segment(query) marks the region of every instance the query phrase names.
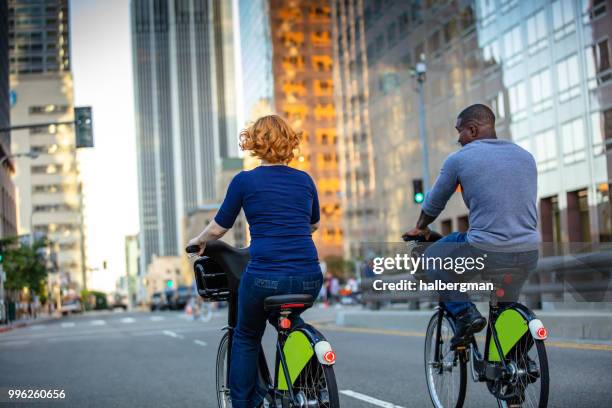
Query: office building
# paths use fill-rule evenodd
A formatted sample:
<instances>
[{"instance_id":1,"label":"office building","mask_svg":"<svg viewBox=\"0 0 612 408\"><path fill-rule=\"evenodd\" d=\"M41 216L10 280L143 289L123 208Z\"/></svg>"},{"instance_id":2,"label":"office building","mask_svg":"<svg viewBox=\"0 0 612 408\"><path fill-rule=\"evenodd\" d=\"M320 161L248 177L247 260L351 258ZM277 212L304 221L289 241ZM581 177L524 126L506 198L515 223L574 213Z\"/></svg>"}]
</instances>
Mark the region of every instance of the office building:
<instances>
[{"instance_id":1,"label":"office building","mask_svg":"<svg viewBox=\"0 0 612 408\"><path fill-rule=\"evenodd\" d=\"M140 230L141 269L145 271L153 256L170 256L182 254L182 222L185 215L200 204L216 197L217 178L222 158L237 154L237 133L232 30L233 12L230 1L172 1L132 0L131 7L137 145L140 198Z\"/></svg>"},{"instance_id":2,"label":"office building","mask_svg":"<svg viewBox=\"0 0 612 408\"><path fill-rule=\"evenodd\" d=\"M273 113L274 84L272 74L272 40L270 31L269 0L239 0L240 46L241 54L243 111L247 123L255 120L259 117Z\"/></svg>"},{"instance_id":3,"label":"office building","mask_svg":"<svg viewBox=\"0 0 612 408\"><path fill-rule=\"evenodd\" d=\"M15 188L11 177L14 171L14 165L13 160L9 158L11 151L10 132L0 132L0 159L2 163L0 166L0 238L17 235L17 227L15 199ZM9 95L9 71L8 6L5 1L0 4L0 95ZM7 97L0 99L0 129L10 127L10 99Z\"/></svg>"},{"instance_id":4,"label":"office building","mask_svg":"<svg viewBox=\"0 0 612 408\"><path fill-rule=\"evenodd\" d=\"M313 235L321 260L331 256L341 256L343 252L343 237L339 174L337 153L336 118L333 91L333 47L331 33L332 26L331 9L328 1L282 0L271 0L269 4L273 54L272 61L274 88L274 103L275 111L290 122L290 126L303 131L303 137L298 157L293 161L292 165L309 173L315 181L318 191L321 210L320 230Z\"/></svg>"},{"instance_id":5,"label":"office building","mask_svg":"<svg viewBox=\"0 0 612 408\"><path fill-rule=\"evenodd\" d=\"M426 57L427 71L424 89L425 118L429 151L429 186L433 183L444 158L456 149L455 117L465 107L474 103L487 103L496 112L498 137L511 139L532 153L538 165L539 177L538 188L542 239L547 242L609 241L611 232L608 160L610 140L611 79L609 38L612 7L609 1L587 2L568 0L520 2L511 0L404 2L358 1L346 2L332 1L337 75L336 102L343 112L338 121L343 181L347 251L354 256L363 256L363 241L397 241L404 230L414 225L421 208L412 201L412 180L423 178L422 145L419 138L418 103L412 71L422 54ZM434 227L444 233L468 229L467 211L459 194L455 194Z\"/></svg>"},{"instance_id":6,"label":"office building","mask_svg":"<svg viewBox=\"0 0 612 408\"><path fill-rule=\"evenodd\" d=\"M145 294L143 281L144 277L140 269L140 256L138 235L129 235L125 237L125 251L126 273L125 277L126 285L125 289L128 296L128 305L132 308L141 303L144 299Z\"/></svg>"},{"instance_id":7,"label":"office building","mask_svg":"<svg viewBox=\"0 0 612 408\"><path fill-rule=\"evenodd\" d=\"M14 179L17 192L18 210L18 234L46 235L58 253L59 278L63 287L77 290L86 288L86 270L82 202L82 189L76 151L74 130L71 124L36 127L12 132L11 143L13 154L26 153L36 153L36 158L23 157L15 159L16 172ZM72 77L70 69L69 22L68 0L42 1L9 0L9 27L10 85L14 103L11 109L12 126L41 123L69 122L74 120L74 94Z\"/></svg>"}]
</instances>

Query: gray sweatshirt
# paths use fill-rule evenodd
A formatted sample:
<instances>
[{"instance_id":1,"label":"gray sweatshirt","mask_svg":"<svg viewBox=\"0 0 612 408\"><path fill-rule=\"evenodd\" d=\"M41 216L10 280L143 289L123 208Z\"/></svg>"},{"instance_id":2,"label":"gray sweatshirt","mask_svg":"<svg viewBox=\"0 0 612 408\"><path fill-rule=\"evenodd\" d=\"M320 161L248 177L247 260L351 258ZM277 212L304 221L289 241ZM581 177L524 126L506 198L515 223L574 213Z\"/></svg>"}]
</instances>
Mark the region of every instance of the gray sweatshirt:
<instances>
[{"instance_id":1,"label":"gray sweatshirt","mask_svg":"<svg viewBox=\"0 0 612 408\"><path fill-rule=\"evenodd\" d=\"M539 241L537 210L537 170L533 155L510 141L497 139L483 139L467 144L458 151L448 156L433 187L426 196L422 209L428 215L436 217L441 213L452 194L456 191L457 185L461 185L463 199L469 211L469 229L467 233L467 241L477 247L503 251L516 251L537 249Z\"/></svg>"}]
</instances>

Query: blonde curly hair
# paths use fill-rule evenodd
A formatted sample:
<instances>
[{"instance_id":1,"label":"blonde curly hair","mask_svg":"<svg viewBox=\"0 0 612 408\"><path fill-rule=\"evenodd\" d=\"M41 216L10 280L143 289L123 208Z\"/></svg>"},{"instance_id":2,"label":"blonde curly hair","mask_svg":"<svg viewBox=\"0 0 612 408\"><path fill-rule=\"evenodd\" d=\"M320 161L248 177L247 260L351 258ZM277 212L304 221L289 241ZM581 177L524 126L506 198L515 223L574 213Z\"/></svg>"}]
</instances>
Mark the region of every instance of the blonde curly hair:
<instances>
[{"instance_id":1,"label":"blonde curly hair","mask_svg":"<svg viewBox=\"0 0 612 408\"><path fill-rule=\"evenodd\" d=\"M282 118L277 115L268 115L258 119L250 126L240 132L240 146L242 150L251 152L256 157L269 163L280 163L287 164L294 158L294 150L297 149L301 139L301 132L294 131Z\"/></svg>"}]
</instances>

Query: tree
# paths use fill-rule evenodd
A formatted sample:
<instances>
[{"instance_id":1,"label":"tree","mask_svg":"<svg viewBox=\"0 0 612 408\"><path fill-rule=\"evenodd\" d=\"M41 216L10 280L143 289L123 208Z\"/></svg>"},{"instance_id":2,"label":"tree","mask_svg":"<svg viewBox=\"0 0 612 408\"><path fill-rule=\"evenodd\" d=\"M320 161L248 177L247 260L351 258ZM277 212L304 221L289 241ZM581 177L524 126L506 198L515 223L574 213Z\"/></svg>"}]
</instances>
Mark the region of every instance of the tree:
<instances>
[{"instance_id":1,"label":"tree","mask_svg":"<svg viewBox=\"0 0 612 408\"><path fill-rule=\"evenodd\" d=\"M329 256L324 259L327 267L327 272L331 273L335 277L342 279L346 279L351 271L351 267L352 263L346 260L339 256Z\"/></svg>"},{"instance_id":2,"label":"tree","mask_svg":"<svg viewBox=\"0 0 612 408\"><path fill-rule=\"evenodd\" d=\"M32 244L19 241L16 236L0 240L0 248L4 254L3 267L7 276L5 287L8 291L18 291L27 287L34 293L42 297L45 295L45 285L48 272L45 263L44 255L42 251L47 245L46 239L38 239Z\"/></svg>"}]
</instances>

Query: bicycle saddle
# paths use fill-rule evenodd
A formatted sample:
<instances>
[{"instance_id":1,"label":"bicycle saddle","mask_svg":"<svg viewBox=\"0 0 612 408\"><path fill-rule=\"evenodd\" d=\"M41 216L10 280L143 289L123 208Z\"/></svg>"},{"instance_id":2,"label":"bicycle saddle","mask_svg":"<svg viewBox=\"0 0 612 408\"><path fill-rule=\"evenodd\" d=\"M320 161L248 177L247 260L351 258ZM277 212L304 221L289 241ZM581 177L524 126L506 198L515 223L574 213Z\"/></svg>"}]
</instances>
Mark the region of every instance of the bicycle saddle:
<instances>
[{"instance_id":1,"label":"bicycle saddle","mask_svg":"<svg viewBox=\"0 0 612 408\"><path fill-rule=\"evenodd\" d=\"M312 306L314 302L314 299L312 295L304 294L291 294L287 295L281 295L271 296L264 299L264 310L269 311L281 309L284 310L303 310Z\"/></svg>"},{"instance_id":2,"label":"bicycle saddle","mask_svg":"<svg viewBox=\"0 0 612 408\"><path fill-rule=\"evenodd\" d=\"M250 258L249 248L236 248L220 240L207 242L204 252L204 256L208 256L213 260L227 273L239 280L245 270Z\"/></svg>"}]
</instances>

